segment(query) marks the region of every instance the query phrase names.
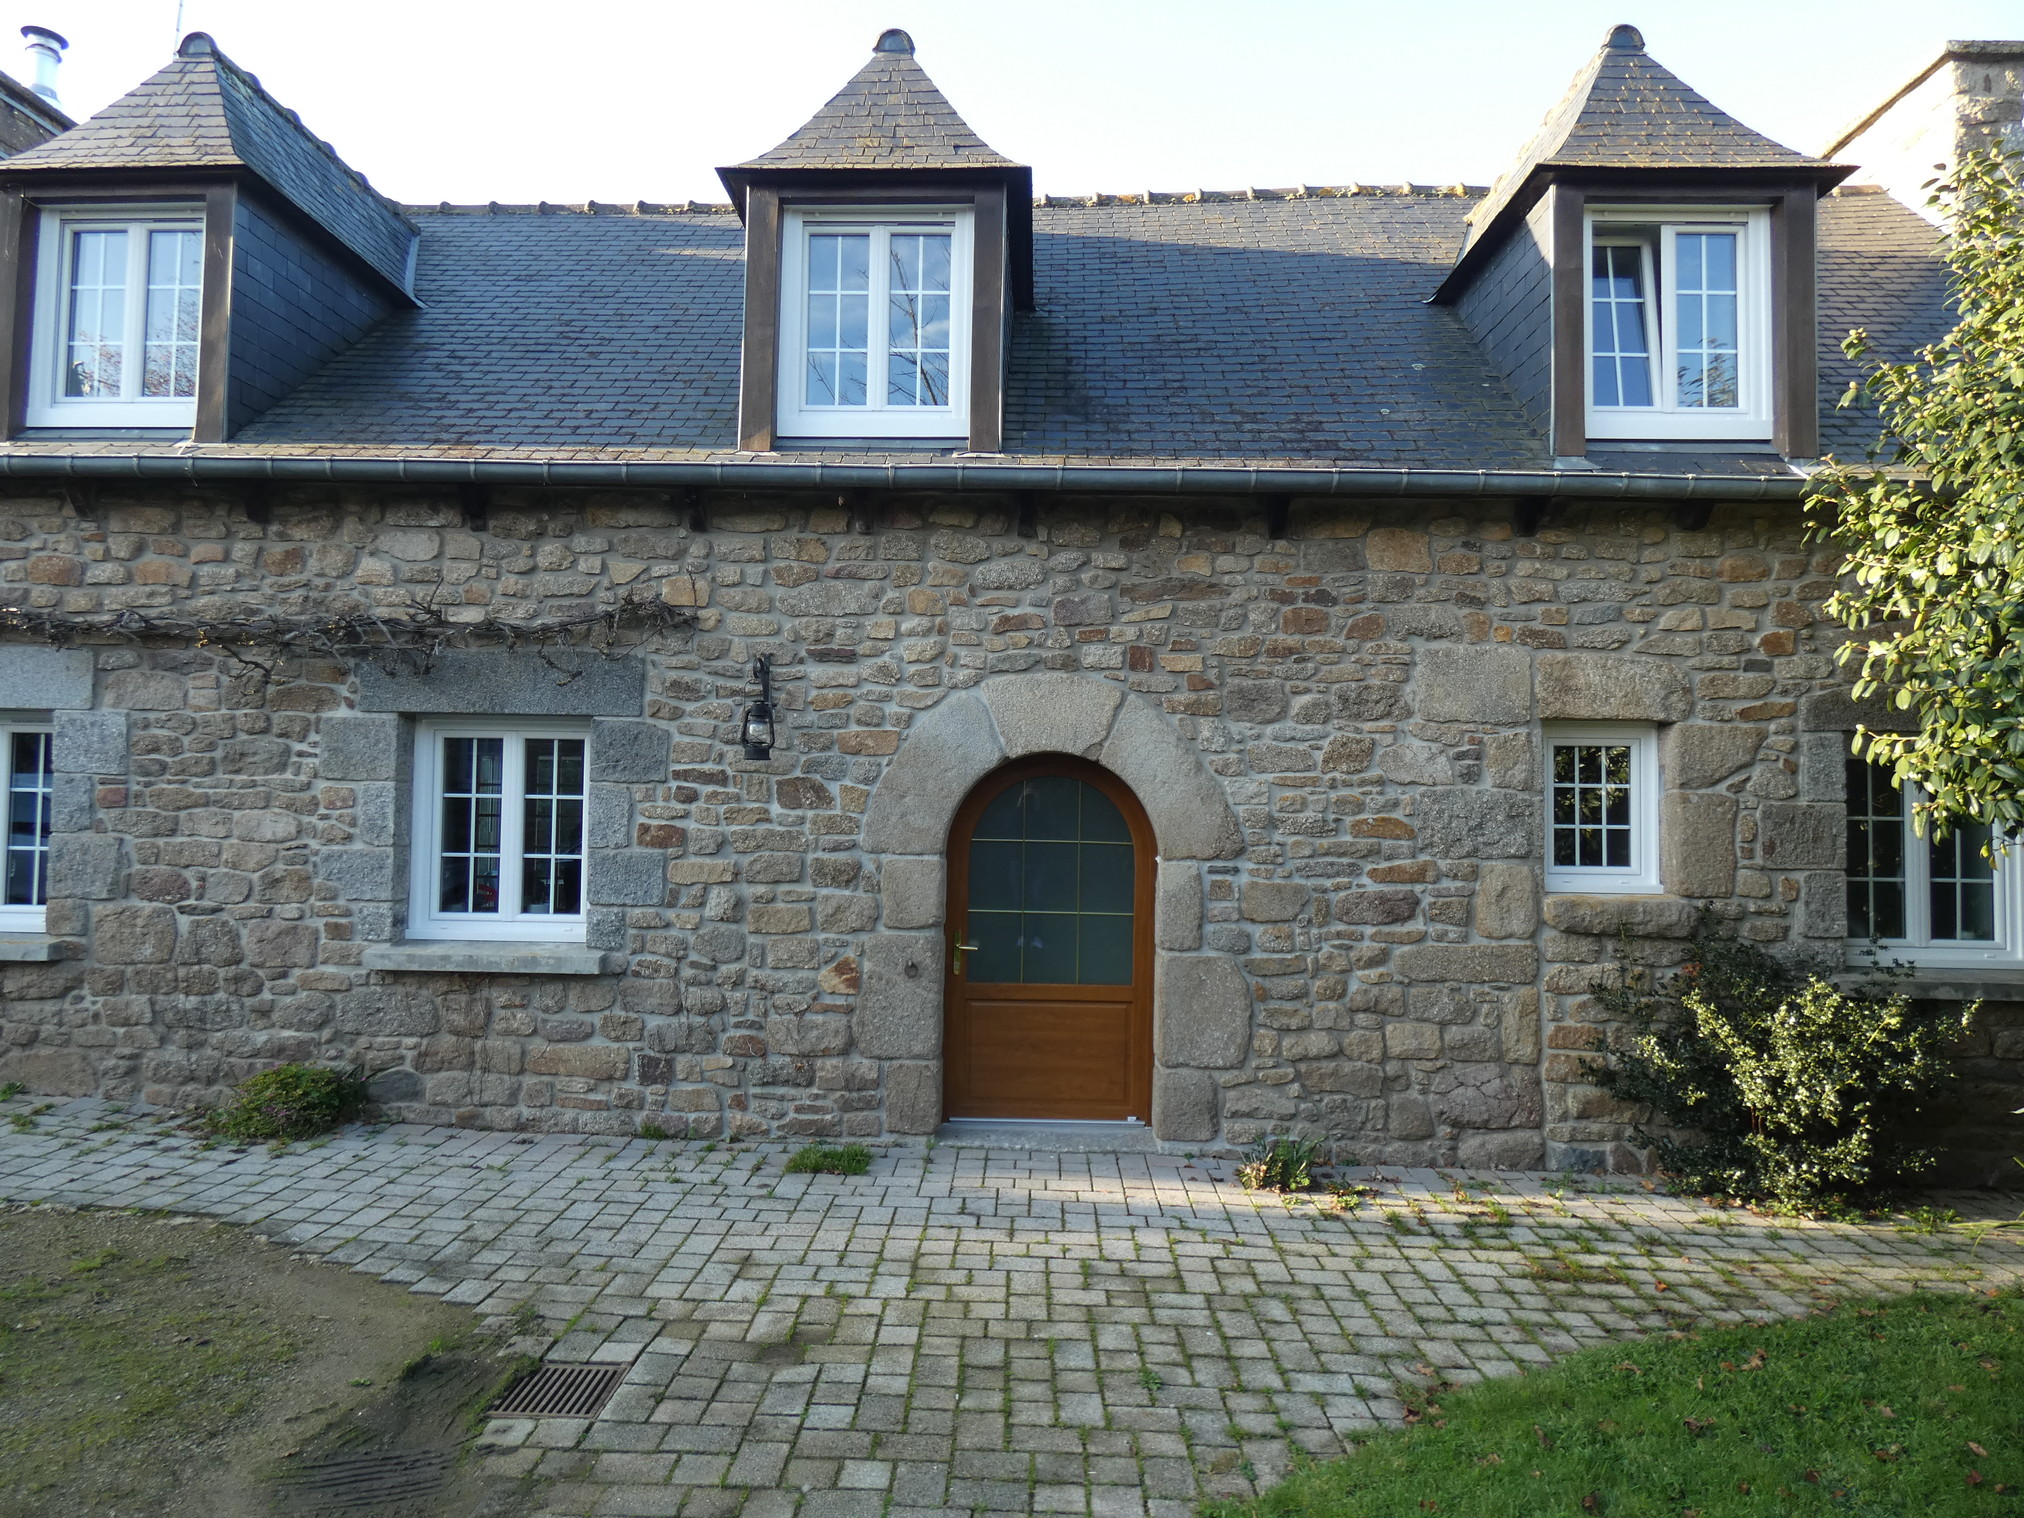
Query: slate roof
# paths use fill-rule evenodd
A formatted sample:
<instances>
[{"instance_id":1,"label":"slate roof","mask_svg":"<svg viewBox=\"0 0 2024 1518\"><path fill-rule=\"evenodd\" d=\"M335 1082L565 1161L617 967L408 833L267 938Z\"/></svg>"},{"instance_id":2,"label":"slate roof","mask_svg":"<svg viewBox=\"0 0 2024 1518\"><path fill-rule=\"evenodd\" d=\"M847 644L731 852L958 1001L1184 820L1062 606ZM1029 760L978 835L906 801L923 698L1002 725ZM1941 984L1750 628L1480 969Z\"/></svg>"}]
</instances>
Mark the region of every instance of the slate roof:
<instances>
[{"instance_id":1,"label":"slate roof","mask_svg":"<svg viewBox=\"0 0 2024 1518\"><path fill-rule=\"evenodd\" d=\"M762 155L736 166L744 170L937 169L1016 168L1015 164L991 148L963 121L915 59L909 34L895 29L881 35L871 58L850 81L789 138Z\"/></svg>"},{"instance_id":2,"label":"slate roof","mask_svg":"<svg viewBox=\"0 0 2024 1518\"><path fill-rule=\"evenodd\" d=\"M397 288L406 289L413 226L294 115L267 95L256 80L219 51L205 33L191 33L167 66L112 104L59 137L4 161L4 172L55 174L82 170L247 169L307 215Z\"/></svg>"},{"instance_id":3,"label":"slate roof","mask_svg":"<svg viewBox=\"0 0 2024 1518\"><path fill-rule=\"evenodd\" d=\"M1453 257L1472 198L1444 192L1053 204L1034 208L1038 312L1014 319L1005 452L1017 458L1095 462L1331 463L1353 467L1544 468L1546 443L1450 308L1423 304ZM235 447L289 451L402 449L454 455L732 458L742 301L742 228L728 211L599 212L409 210L421 232L417 310L396 314L237 436ZM1823 397L1829 407L1848 379L1838 340L1859 324L1902 348L1944 328L1929 226L1883 194L1836 193L1821 204ZM1783 470L1777 461L1695 458L1698 472ZM1828 413L1840 448L1862 449L1864 419ZM840 444L833 453L791 457L861 458Z\"/></svg>"},{"instance_id":4,"label":"slate roof","mask_svg":"<svg viewBox=\"0 0 2024 1518\"><path fill-rule=\"evenodd\" d=\"M1541 168L1632 168L1824 169L1825 162L1783 146L1730 117L1644 51L1643 38L1634 26L1616 26L1598 54L1581 70L1509 170L1470 216L1470 241L1479 236Z\"/></svg>"}]
</instances>

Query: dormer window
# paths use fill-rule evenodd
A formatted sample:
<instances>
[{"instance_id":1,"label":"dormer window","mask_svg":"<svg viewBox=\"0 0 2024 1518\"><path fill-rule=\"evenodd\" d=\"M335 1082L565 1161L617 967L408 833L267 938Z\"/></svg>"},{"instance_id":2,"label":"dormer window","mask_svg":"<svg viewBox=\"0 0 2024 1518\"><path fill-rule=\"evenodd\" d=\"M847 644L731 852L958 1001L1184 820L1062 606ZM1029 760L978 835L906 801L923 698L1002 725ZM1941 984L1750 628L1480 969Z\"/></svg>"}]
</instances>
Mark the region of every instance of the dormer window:
<instances>
[{"instance_id":1,"label":"dormer window","mask_svg":"<svg viewBox=\"0 0 2024 1518\"><path fill-rule=\"evenodd\" d=\"M204 236L202 216L186 208L92 208L44 211L41 225L27 418L28 426L188 428L195 422L200 337Z\"/></svg>"},{"instance_id":2,"label":"dormer window","mask_svg":"<svg viewBox=\"0 0 2024 1518\"><path fill-rule=\"evenodd\" d=\"M1640 208L1593 211L1588 218L1587 350L1589 358L1588 437L1603 439L1759 440L1771 435L1768 235L1765 213Z\"/></svg>"},{"instance_id":3,"label":"dormer window","mask_svg":"<svg viewBox=\"0 0 2024 1518\"><path fill-rule=\"evenodd\" d=\"M972 213L968 207L951 210L789 210L783 218L783 241L779 433L788 436L875 438L962 438L968 431L969 328Z\"/></svg>"}]
</instances>

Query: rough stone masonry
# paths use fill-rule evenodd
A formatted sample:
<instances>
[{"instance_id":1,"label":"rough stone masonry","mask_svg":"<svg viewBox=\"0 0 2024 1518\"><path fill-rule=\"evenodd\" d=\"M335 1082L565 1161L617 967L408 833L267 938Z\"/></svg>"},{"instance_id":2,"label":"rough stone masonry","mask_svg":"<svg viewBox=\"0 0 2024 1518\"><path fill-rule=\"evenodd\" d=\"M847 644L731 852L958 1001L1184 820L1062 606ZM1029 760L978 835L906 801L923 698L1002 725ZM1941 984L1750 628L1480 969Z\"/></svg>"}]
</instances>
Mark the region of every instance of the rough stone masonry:
<instances>
[{"instance_id":1,"label":"rough stone masonry","mask_svg":"<svg viewBox=\"0 0 2024 1518\"><path fill-rule=\"evenodd\" d=\"M1278 539L1255 502L1061 497L1021 536L1010 498L890 496L860 525L828 495L713 495L703 531L661 492L496 490L480 531L449 494L375 487L276 490L256 513L228 492L103 489L90 501L13 490L0 501L0 596L76 616L158 608L193 615L447 602L451 619L563 617L654 587L696 624L617 660L451 652L426 673L297 661L268 673L211 650L143 638L0 650L0 708L51 713L58 773L47 957L1 966L0 1075L51 1093L198 1104L277 1059L356 1060L390 1116L510 1130L866 1137L928 1133L939 1123L944 841L954 807L985 772L1027 752L1083 754L1124 778L1159 836L1154 1130L1172 1145L1242 1145L1269 1133L1318 1132L1380 1162L1635 1168L1626 1113L1589 1082L1607 1031L1592 989L1624 965L1676 965L1703 910L1763 944L1834 946L1845 937L1843 760L1855 718L1820 611L1833 571L1787 506L1721 505L1700 531L1638 506L1577 509L1524 536L1501 503L1297 504ZM589 942L571 951L502 944L490 956L403 942L411 719L436 712L582 715L590 724ZM1663 895L1543 896L1540 723L1560 719L1659 724ZM1979 1180L2015 1146L1997 1116L2024 1060L2024 1008L1987 1007L1965 1049L1955 1168ZM771 761L744 760L737 731L756 654L772 658L782 737Z\"/></svg>"}]
</instances>

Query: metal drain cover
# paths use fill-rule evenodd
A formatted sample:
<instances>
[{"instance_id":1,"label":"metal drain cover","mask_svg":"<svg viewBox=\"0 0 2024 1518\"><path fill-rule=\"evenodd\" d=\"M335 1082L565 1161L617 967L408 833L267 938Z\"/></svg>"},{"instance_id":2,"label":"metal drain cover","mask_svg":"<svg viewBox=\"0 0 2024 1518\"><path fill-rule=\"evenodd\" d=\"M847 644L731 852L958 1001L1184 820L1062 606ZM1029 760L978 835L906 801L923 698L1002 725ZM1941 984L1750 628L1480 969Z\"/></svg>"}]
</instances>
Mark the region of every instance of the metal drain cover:
<instances>
[{"instance_id":1,"label":"metal drain cover","mask_svg":"<svg viewBox=\"0 0 2024 1518\"><path fill-rule=\"evenodd\" d=\"M623 1379L627 1365L542 1365L511 1386L487 1412L496 1417L590 1417L599 1412Z\"/></svg>"},{"instance_id":2,"label":"metal drain cover","mask_svg":"<svg viewBox=\"0 0 2024 1518\"><path fill-rule=\"evenodd\" d=\"M392 1451L327 1459L291 1471L285 1481L286 1506L295 1513L308 1515L337 1514L364 1508L398 1512L400 1505L436 1495L446 1485L454 1467L454 1455L436 1452Z\"/></svg>"}]
</instances>

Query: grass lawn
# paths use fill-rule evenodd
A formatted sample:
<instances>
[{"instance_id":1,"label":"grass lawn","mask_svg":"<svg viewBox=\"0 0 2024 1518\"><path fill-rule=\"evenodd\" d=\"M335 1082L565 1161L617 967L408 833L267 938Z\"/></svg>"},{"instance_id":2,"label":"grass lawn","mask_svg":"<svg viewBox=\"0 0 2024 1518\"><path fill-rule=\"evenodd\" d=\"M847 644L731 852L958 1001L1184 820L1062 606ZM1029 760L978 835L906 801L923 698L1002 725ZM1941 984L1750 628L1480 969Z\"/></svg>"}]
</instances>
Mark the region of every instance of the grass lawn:
<instances>
[{"instance_id":1,"label":"grass lawn","mask_svg":"<svg viewBox=\"0 0 2024 1518\"><path fill-rule=\"evenodd\" d=\"M2024 1514L2024 1295L1922 1294L1841 1305L1800 1320L1604 1346L1519 1377L1428 1394L1409 1429L1376 1437L1349 1458L1306 1467L1252 1503L1222 1503L1213 1513L1342 1518L1394 1518L1435 1511L1461 1518L1523 1518L1598 1513L1623 1518L1734 1518L1738 1515L1864 1515L1868 1518L1948 1518L1957 1514Z\"/></svg>"}]
</instances>

